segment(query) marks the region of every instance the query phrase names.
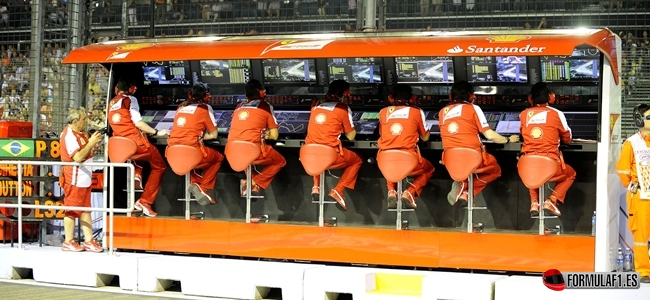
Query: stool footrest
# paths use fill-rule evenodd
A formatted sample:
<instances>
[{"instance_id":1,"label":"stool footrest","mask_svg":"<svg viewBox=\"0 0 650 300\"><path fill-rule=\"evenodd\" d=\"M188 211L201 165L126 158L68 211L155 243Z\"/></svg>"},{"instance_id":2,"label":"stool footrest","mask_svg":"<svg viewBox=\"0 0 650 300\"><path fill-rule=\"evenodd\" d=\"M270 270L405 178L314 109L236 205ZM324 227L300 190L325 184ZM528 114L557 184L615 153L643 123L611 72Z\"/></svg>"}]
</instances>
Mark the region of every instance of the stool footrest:
<instances>
[{"instance_id":1,"label":"stool footrest","mask_svg":"<svg viewBox=\"0 0 650 300\"><path fill-rule=\"evenodd\" d=\"M413 208L402 208L402 212L407 212L416 211ZM392 209L392 208L387 210L390 212L396 212L397 210L396 208Z\"/></svg>"},{"instance_id":2,"label":"stool footrest","mask_svg":"<svg viewBox=\"0 0 650 300\"><path fill-rule=\"evenodd\" d=\"M557 219L558 217L559 216L554 216L554 215L552 216L544 216L544 219ZM539 216L531 216L532 219L539 219Z\"/></svg>"},{"instance_id":3,"label":"stool footrest","mask_svg":"<svg viewBox=\"0 0 650 300\"><path fill-rule=\"evenodd\" d=\"M322 203L327 204L333 204L337 203L336 201L326 200ZM318 201L313 201L312 199L311 203L319 204L318 203L320 202Z\"/></svg>"},{"instance_id":4,"label":"stool footrest","mask_svg":"<svg viewBox=\"0 0 650 300\"><path fill-rule=\"evenodd\" d=\"M485 207L474 207L471 209L476 210L486 210L489 208ZM468 208L469 207L464 207L462 208L467 210Z\"/></svg>"},{"instance_id":5,"label":"stool footrest","mask_svg":"<svg viewBox=\"0 0 650 300\"><path fill-rule=\"evenodd\" d=\"M144 190L136 190L138 189L134 190L135 191L133 192L140 193L144 192ZM127 189L123 189L124 192L128 192L128 190Z\"/></svg>"},{"instance_id":6,"label":"stool footrest","mask_svg":"<svg viewBox=\"0 0 650 300\"><path fill-rule=\"evenodd\" d=\"M196 200L195 198L191 198L188 200L187 200L184 198L179 198L181 199L176 199L181 202L192 201L196 201Z\"/></svg>"},{"instance_id":7,"label":"stool footrest","mask_svg":"<svg viewBox=\"0 0 650 300\"><path fill-rule=\"evenodd\" d=\"M265 197L263 196L252 196L249 198L254 199L262 199ZM241 198L246 198L246 196L242 196Z\"/></svg>"}]
</instances>

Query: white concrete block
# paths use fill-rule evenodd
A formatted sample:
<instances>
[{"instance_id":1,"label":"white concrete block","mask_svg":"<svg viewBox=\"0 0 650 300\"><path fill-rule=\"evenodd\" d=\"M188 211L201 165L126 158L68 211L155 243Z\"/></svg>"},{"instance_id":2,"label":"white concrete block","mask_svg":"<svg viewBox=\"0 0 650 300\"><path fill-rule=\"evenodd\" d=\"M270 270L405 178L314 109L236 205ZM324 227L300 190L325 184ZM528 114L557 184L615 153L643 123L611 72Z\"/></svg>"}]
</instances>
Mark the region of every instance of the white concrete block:
<instances>
[{"instance_id":1,"label":"white concrete block","mask_svg":"<svg viewBox=\"0 0 650 300\"><path fill-rule=\"evenodd\" d=\"M314 299L316 300L327 299L327 293L343 293L352 294L353 299L377 300L384 299L432 299L424 297L422 293L422 297L379 294L371 292L375 289L375 273L389 274L418 275L425 277L432 276L437 272L371 268L336 266L327 266L325 267L310 269L305 272L305 282L304 286L305 294L304 299Z\"/></svg>"},{"instance_id":2,"label":"white concrete block","mask_svg":"<svg viewBox=\"0 0 650 300\"><path fill-rule=\"evenodd\" d=\"M428 276L423 279L423 291L422 295L424 299L453 299L476 300L493 300L493 294L495 282L499 280L507 278L507 276L501 275L461 273L447 272L434 272L436 273Z\"/></svg>"},{"instance_id":3,"label":"white concrete block","mask_svg":"<svg viewBox=\"0 0 650 300\"><path fill-rule=\"evenodd\" d=\"M544 286L541 276L512 276L495 282L495 300L518 300L522 299L533 300L537 299L542 300L552 299L557 300L573 300L578 299L601 300L621 299L630 300L645 300L650 299L650 284L641 284L640 289L600 289L578 290L573 290L553 291Z\"/></svg>"},{"instance_id":4,"label":"white concrete block","mask_svg":"<svg viewBox=\"0 0 650 300\"><path fill-rule=\"evenodd\" d=\"M321 265L303 264L280 262L255 261L209 258L155 255L139 261L139 291L146 291L155 292L164 290L171 281L161 281L161 279L167 280L180 281L182 293L188 295L218 297L238 299L262 299L271 288L281 288L283 299L303 299L303 283L304 271L311 268L321 267Z\"/></svg>"},{"instance_id":5,"label":"white concrete block","mask_svg":"<svg viewBox=\"0 0 650 300\"><path fill-rule=\"evenodd\" d=\"M113 255L105 253L77 252L64 252L58 247L52 247L46 246L42 247L26 245L25 249L9 248L0 248L0 277L5 278L16 278L16 274L9 274L15 268L25 268L33 270L33 277L35 281L59 284L99 287L109 284L114 276L119 276L120 288L128 290L137 290L137 260L140 255L120 253Z\"/></svg>"}]
</instances>

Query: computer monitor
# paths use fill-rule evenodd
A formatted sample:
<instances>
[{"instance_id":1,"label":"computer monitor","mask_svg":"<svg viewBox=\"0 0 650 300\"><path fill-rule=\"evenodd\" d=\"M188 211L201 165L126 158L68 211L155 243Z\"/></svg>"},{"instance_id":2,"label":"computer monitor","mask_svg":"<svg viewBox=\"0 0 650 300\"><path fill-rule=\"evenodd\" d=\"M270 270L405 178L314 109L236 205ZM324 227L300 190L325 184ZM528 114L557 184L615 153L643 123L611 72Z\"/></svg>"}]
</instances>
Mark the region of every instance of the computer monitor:
<instances>
[{"instance_id":1,"label":"computer monitor","mask_svg":"<svg viewBox=\"0 0 650 300\"><path fill-rule=\"evenodd\" d=\"M519 112L504 112L501 114L501 118L496 126L496 132L502 135L511 135L520 133L520 127L521 123L519 119Z\"/></svg>"},{"instance_id":2,"label":"computer monitor","mask_svg":"<svg viewBox=\"0 0 650 300\"><path fill-rule=\"evenodd\" d=\"M306 134L311 112L309 111L274 111L274 113L278 126L279 133L285 135L302 135Z\"/></svg>"},{"instance_id":3,"label":"computer monitor","mask_svg":"<svg viewBox=\"0 0 650 300\"><path fill-rule=\"evenodd\" d=\"M399 83L454 83L454 75L453 62L451 57L395 57L397 81Z\"/></svg>"},{"instance_id":4,"label":"computer monitor","mask_svg":"<svg viewBox=\"0 0 650 300\"><path fill-rule=\"evenodd\" d=\"M168 111L161 111L165 114L164 115L160 121L156 124L154 128L158 130L170 130L172 129L176 112L175 110L170 110Z\"/></svg>"},{"instance_id":5,"label":"computer monitor","mask_svg":"<svg viewBox=\"0 0 650 300\"><path fill-rule=\"evenodd\" d=\"M540 59L542 75L542 81L549 82L584 81L599 81L600 75L600 51L595 48L588 47L584 48L575 48L571 56L542 56Z\"/></svg>"},{"instance_id":6,"label":"computer monitor","mask_svg":"<svg viewBox=\"0 0 650 300\"><path fill-rule=\"evenodd\" d=\"M250 80L250 60L204 60L200 62L201 72L201 81L210 84L244 84Z\"/></svg>"},{"instance_id":7,"label":"computer monitor","mask_svg":"<svg viewBox=\"0 0 650 300\"><path fill-rule=\"evenodd\" d=\"M264 72L264 83L293 83L297 82L316 83L316 74L315 59L267 59L262 61L262 64Z\"/></svg>"},{"instance_id":8,"label":"computer monitor","mask_svg":"<svg viewBox=\"0 0 650 300\"><path fill-rule=\"evenodd\" d=\"M585 139L590 140L598 140L598 112L564 112L567 121L567 125L571 128L573 138Z\"/></svg>"},{"instance_id":9,"label":"computer monitor","mask_svg":"<svg viewBox=\"0 0 650 300\"><path fill-rule=\"evenodd\" d=\"M331 58L327 60L329 72L329 81L339 80L337 79L345 80L350 83L383 83L382 72L382 60L378 58Z\"/></svg>"},{"instance_id":10,"label":"computer monitor","mask_svg":"<svg viewBox=\"0 0 650 300\"><path fill-rule=\"evenodd\" d=\"M232 117L233 113L233 110L215 110L214 112L215 116L215 120L217 124L217 129L219 134L225 134L227 135L231 126Z\"/></svg>"},{"instance_id":11,"label":"computer monitor","mask_svg":"<svg viewBox=\"0 0 650 300\"><path fill-rule=\"evenodd\" d=\"M467 63L468 81L476 83L487 82L515 82L524 83L528 82L527 71L527 62L525 56L499 56L495 57L485 56L486 57L469 57Z\"/></svg>"},{"instance_id":12,"label":"computer monitor","mask_svg":"<svg viewBox=\"0 0 650 300\"><path fill-rule=\"evenodd\" d=\"M145 86L150 85L191 85L189 68L184 61L164 61L160 62L143 62L144 84Z\"/></svg>"},{"instance_id":13,"label":"computer monitor","mask_svg":"<svg viewBox=\"0 0 650 300\"><path fill-rule=\"evenodd\" d=\"M358 135L373 135L378 127L379 117L379 112L353 112L353 125Z\"/></svg>"},{"instance_id":14,"label":"computer monitor","mask_svg":"<svg viewBox=\"0 0 650 300\"><path fill-rule=\"evenodd\" d=\"M526 56L500 56L496 58L497 82L528 82Z\"/></svg>"}]
</instances>

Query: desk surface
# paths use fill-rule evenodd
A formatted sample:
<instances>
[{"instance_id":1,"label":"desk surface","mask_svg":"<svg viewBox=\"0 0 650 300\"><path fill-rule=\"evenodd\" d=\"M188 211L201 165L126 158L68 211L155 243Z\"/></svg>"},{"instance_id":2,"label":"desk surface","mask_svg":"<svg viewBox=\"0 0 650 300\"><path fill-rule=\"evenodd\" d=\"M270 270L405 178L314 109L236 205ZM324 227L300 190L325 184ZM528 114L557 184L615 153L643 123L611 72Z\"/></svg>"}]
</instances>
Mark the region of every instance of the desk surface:
<instances>
[{"instance_id":1,"label":"desk surface","mask_svg":"<svg viewBox=\"0 0 650 300\"><path fill-rule=\"evenodd\" d=\"M564 152L596 152L598 144L591 141L587 142L575 142L569 145L561 145L560 150ZM522 143L497 144L487 141L483 141L487 149L497 151L513 151L520 152ZM304 139L279 139L276 141L271 141L268 143L278 148L300 148L304 143ZM377 149L377 141L342 141L345 147L353 149ZM442 150L442 142L438 141L431 141L429 142L422 142L418 143L421 150ZM228 139L224 137L221 137L215 140L205 141L206 146L214 147L225 146ZM167 137L158 137L151 140L157 145L167 145Z\"/></svg>"}]
</instances>

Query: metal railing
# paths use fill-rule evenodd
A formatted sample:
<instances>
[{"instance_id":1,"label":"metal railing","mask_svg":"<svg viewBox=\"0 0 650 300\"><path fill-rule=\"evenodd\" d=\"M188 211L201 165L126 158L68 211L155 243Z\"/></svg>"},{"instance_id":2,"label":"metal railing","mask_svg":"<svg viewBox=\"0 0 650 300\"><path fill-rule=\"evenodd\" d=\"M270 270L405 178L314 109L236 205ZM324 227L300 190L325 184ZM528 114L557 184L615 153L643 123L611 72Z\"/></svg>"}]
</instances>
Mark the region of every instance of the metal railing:
<instances>
[{"instance_id":1,"label":"metal railing","mask_svg":"<svg viewBox=\"0 0 650 300\"><path fill-rule=\"evenodd\" d=\"M111 192L108 198L108 209L106 200L107 188L114 186L114 171L115 167L127 167L131 180L133 180L135 170L133 165L129 163L109 163L103 162L83 163L67 162L45 161L3 161L2 163L8 165L17 165L17 204L9 203L0 203L0 207L14 208L18 208L18 248L22 249L23 232L22 221L23 217L22 208L41 209L52 209L53 206L25 204L22 203L23 181L23 165L62 166L93 166L104 167L104 175L108 167L110 173L107 186L106 179L104 179L103 190L103 208L68 206L56 206L56 209L83 211L93 212L92 211L104 212L104 238L106 235L106 213L109 213L109 220L110 224L109 235L109 254L114 254L115 249L113 240L114 234L114 213L133 213L135 200L134 184L127 184L127 190L128 202L127 208L121 209L114 208L114 191Z\"/></svg>"}]
</instances>

